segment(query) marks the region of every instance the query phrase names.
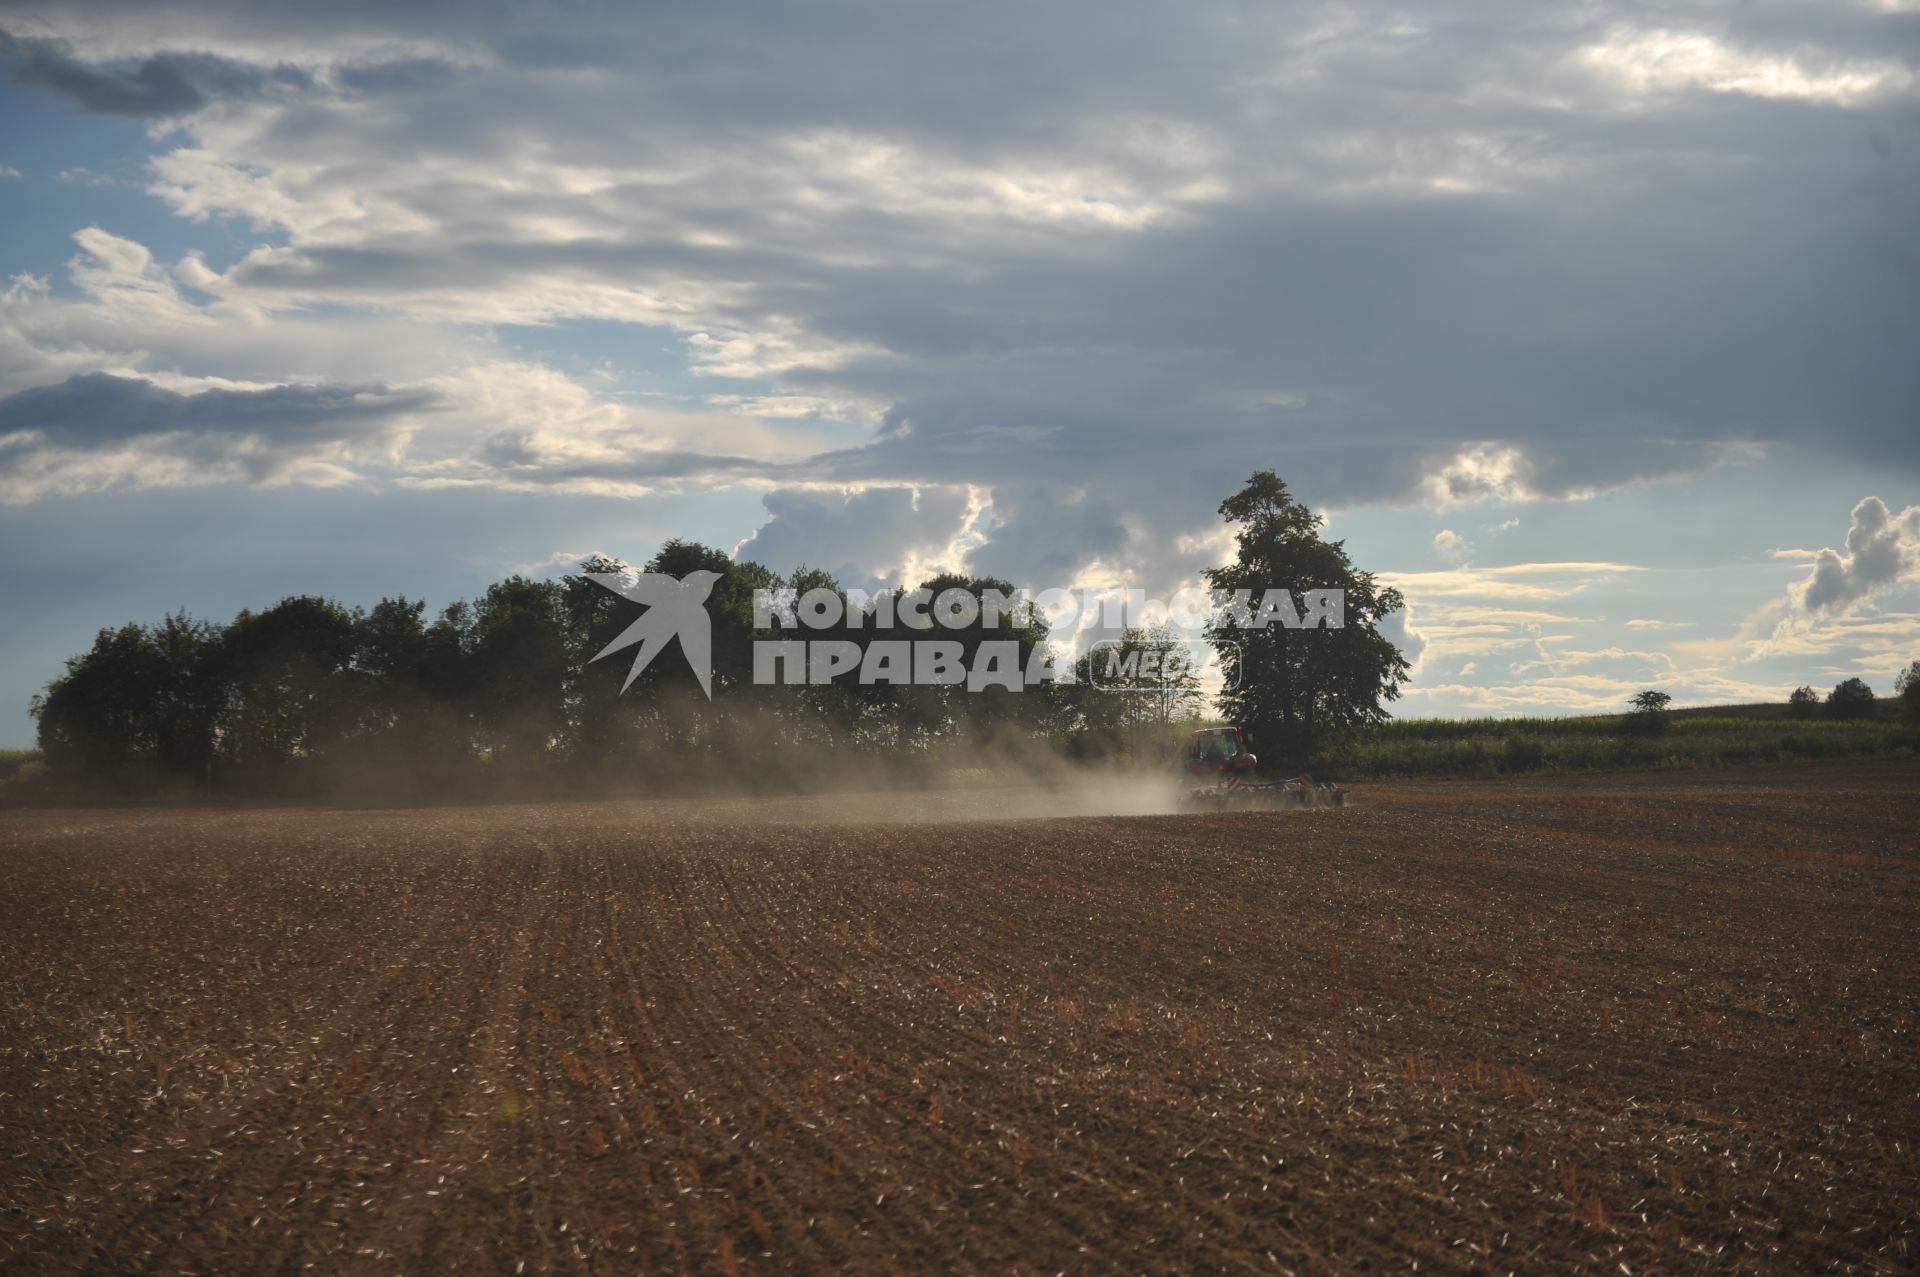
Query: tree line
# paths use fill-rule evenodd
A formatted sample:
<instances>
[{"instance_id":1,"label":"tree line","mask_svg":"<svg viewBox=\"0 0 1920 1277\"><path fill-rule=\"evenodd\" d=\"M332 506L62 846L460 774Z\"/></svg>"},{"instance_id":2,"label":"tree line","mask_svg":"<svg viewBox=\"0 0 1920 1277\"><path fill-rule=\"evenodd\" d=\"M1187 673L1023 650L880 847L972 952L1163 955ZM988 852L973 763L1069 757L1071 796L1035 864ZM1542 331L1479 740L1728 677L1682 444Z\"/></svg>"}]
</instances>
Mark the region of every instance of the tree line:
<instances>
[{"instance_id":1,"label":"tree line","mask_svg":"<svg viewBox=\"0 0 1920 1277\"><path fill-rule=\"evenodd\" d=\"M1208 709L1192 671L1135 674L1121 695L1095 678L1084 656L1056 681L1019 690L860 682L848 675L819 685L764 685L753 680L755 590L845 590L825 572L802 567L785 576L706 545L670 540L640 570L680 578L702 569L718 577L706 605L712 628L712 699L702 693L679 658L652 661L626 692L627 658L592 659L639 614L637 607L591 578L626 566L597 558L554 580L512 576L429 617L424 601L392 596L365 608L300 594L218 624L183 614L103 630L32 703L45 765L56 780L91 790L136 793L176 787L237 796L460 797L522 791L788 787L871 767L878 777L903 768L970 757L1160 757L1181 722ZM1216 589L1296 583L1347 590L1347 628L1336 631L1243 631L1229 620L1209 630L1235 680L1217 708L1248 727L1262 753L1294 764L1309 758L1328 732L1379 719L1406 676L1406 664L1374 624L1401 603L1319 534L1320 521L1268 470L1219 508L1240 533L1237 562L1207 574ZM939 634L971 652L986 639L1017 642L1022 661L1048 642L1047 624L1027 606L989 633L983 620ZM1016 592L1008 581L948 572L920 584L928 591ZM1159 652L1180 641L1165 631L1134 630L1119 636L1122 652ZM849 619L806 637L869 644L877 635Z\"/></svg>"},{"instance_id":2,"label":"tree line","mask_svg":"<svg viewBox=\"0 0 1920 1277\"><path fill-rule=\"evenodd\" d=\"M1860 677L1849 677L1836 684L1823 698L1808 684L1795 689L1788 698L1789 710L1796 719L1811 719L1821 716L1845 721L1871 718L1877 713L1878 699L1868 684ZM1910 723L1920 723L1920 659L1896 675L1895 696L1902 719Z\"/></svg>"},{"instance_id":3,"label":"tree line","mask_svg":"<svg viewBox=\"0 0 1920 1277\"><path fill-rule=\"evenodd\" d=\"M625 693L626 658L593 659L640 611L589 575L625 571L625 564L593 558L556 580L511 576L429 618L423 601L393 596L363 609L313 595L292 596L221 625L181 615L104 630L34 702L40 748L52 773L102 788L135 791L185 783L223 793L287 795L341 792L460 796L571 784L583 789L689 786L717 773L790 781L814 755L921 751L941 739L978 738L993 729L1041 735L1064 708L1053 697L964 697L948 687L758 686L752 682L753 592L758 589L837 587L825 574L803 569L786 578L709 546L669 541L641 570L678 577L703 568L719 575L706 607L712 625L713 697L709 702L678 658L652 662ZM947 575L926 583L935 588L1010 589L1001 582ZM1014 636L1030 645L1045 636L1027 623Z\"/></svg>"}]
</instances>

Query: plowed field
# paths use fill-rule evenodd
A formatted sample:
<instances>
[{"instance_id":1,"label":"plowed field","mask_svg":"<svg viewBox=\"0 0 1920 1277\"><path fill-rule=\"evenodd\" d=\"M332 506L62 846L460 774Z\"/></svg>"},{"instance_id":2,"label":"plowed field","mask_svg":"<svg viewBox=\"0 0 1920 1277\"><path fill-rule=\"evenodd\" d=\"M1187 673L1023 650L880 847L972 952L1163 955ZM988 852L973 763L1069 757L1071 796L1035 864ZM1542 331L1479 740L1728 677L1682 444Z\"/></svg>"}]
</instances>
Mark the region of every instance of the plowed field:
<instances>
[{"instance_id":1,"label":"plowed field","mask_svg":"<svg viewBox=\"0 0 1920 1277\"><path fill-rule=\"evenodd\" d=\"M1920 764L1364 788L1345 810L1016 819L1035 810L1101 811L1101 797L1000 792L864 799L538 805L398 811L103 811L0 815L0 1268L8 1272L1154 1272L1907 1273L1920 1269Z\"/></svg>"}]
</instances>

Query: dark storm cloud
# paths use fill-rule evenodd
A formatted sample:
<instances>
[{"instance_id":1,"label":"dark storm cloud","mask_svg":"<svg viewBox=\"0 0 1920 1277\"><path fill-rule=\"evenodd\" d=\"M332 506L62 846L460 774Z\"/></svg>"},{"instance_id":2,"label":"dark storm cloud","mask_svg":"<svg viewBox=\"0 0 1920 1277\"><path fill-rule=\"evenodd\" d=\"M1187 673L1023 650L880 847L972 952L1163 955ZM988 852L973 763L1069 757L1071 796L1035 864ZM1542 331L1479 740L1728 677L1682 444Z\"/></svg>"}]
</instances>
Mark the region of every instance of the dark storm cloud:
<instances>
[{"instance_id":1,"label":"dark storm cloud","mask_svg":"<svg viewBox=\"0 0 1920 1277\"><path fill-rule=\"evenodd\" d=\"M1830 57L1894 57L1911 67L1920 68L1920 11L1882 11L1837 4L1790 3L1781 0L1764 3L1750 3L1734 6L1724 14L1726 36L1741 43L1763 47L1817 50Z\"/></svg>"},{"instance_id":2,"label":"dark storm cloud","mask_svg":"<svg viewBox=\"0 0 1920 1277\"><path fill-rule=\"evenodd\" d=\"M281 229L285 242L228 270L220 286L247 304L419 315L471 324L612 318L699 334L707 366L774 390L886 413L870 442L786 464L680 448L618 462L552 445L551 428L478 431L473 470L524 483L666 478L992 488L996 526L978 561L1058 576L1071 553L1169 557L1225 490L1272 465L1315 505L1571 496L1699 469L1767 445L1920 473L1920 234L1916 17L1839 4L1548 8L1468 0L1423 7L1286 4L567 6L187 5L152 35L154 52L151 100L214 88L183 56L254 68L290 47L310 48L316 91L211 129L156 189L189 216L223 213ZM141 7L107 2L66 8L75 31L141 28ZM835 514L798 499L769 517L831 541ZM127 83L140 74L65 60L80 72Z\"/></svg>"},{"instance_id":3,"label":"dark storm cloud","mask_svg":"<svg viewBox=\"0 0 1920 1277\"><path fill-rule=\"evenodd\" d=\"M19 37L0 29L0 58L9 61L12 77L19 83L54 90L85 110L97 113L141 117L165 117L191 113L213 99L256 96L272 88L299 88L310 84L307 74L291 66L259 67L204 53L158 53L126 69L93 65L74 58L64 41Z\"/></svg>"},{"instance_id":4,"label":"dark storm cloud","mask_svg":"<svg viewBox=\"0 0 1920 1277\"><path fill-rule=\"evenodd\" d=\"M480 449L475 460L503 475L544 485L576 485L594 483L623 485L664 483L685 480L722 481L760 476L799 475L801 469L746 456L671 448L638 450L617 461L556 459L539 448L529 434L509 431L494 435Z\"/></svg>"},{"instance_id":5,"label":"dark storm cloud","mask_svg":"<svg viewBox=\"0 0 1920 1277\"><path fill-rule=\"evenodd\" d=\"M98 447L142 436L183 432L220 435L255 434L270 436L282 444L349 439L380 433L395 416L432 406L431 394L373 386L284 386L258 390L211 389L188 395L168 390L143 379L83 373L58 384L25 390L0 400L0 434L35 432L66 447Z\"/></svg>"},{"instance_id":6,"label":"dark storm cloud","mask_svg":"<svg viewBox=\"0 0 1920 1277\"><path fill-rule=\"evenodd\" d=\"M427 58L405 58L385 61L347 63L336 68L333 77L335 83L348 90L372 94L427 91L443 86L460 72L458 67L444 60Z\"/></svg>"}]
</instances>

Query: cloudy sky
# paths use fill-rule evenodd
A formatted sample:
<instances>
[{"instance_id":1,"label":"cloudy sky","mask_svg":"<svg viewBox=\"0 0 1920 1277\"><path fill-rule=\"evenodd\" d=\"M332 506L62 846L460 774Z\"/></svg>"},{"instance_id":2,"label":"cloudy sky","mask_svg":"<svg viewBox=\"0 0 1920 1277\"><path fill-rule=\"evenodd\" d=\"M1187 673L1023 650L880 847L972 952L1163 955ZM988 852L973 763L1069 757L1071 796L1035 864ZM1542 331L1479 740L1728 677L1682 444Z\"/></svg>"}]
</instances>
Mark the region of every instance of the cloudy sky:
<instances>
[{"instance_id":1,"label":"cloudy sky","mask_svg":"<svg viewBox=\"0 0 1920 1277\"><path fill-rule=\"evenodd\" d=\"M638 562L675 534L866 585L961 566L1039 587L1091 582L1170 590L1225 553L1215 505L1257 468L1273 467L1412 602L1406 641L1418 664L1404 714L1607 710L1649 684L1688 702L1762 698L1860 673L1883 692L1920 647L1920 4L1905 0L1544 6L1530 3L548 4L0 3L0 587L0 745L28 742L27 697L100 627L183 608L211 618L308 590L366 603L400 591L441 605L513 570L542 574L596 549Z\"/></svg>"}]
</instances>

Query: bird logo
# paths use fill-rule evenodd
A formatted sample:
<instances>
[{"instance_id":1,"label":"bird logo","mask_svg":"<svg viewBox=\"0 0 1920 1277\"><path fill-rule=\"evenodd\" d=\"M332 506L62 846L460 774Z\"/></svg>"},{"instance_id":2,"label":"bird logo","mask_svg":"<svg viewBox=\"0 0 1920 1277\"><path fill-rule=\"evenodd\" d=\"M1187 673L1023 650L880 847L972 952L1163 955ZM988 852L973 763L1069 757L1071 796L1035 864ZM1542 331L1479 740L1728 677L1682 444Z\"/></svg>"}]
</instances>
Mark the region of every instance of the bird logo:
<instances>
[{"instance_id":1,"label":"bird logo","mask_svg":"<svg viewBox=\"0 0 1920 1277\"><path fill-rule=\"evenodd\" d=\"M711 701L711 621L705 603L720 574L710 570L695 570L678 579L661 573L641 573L636 576L593 572L585 575L624 598L648 609L591 659L596 661L628 646L640 645L622 688L623 694L672 638L678 638L683 655Z\"/></svg>"}]
</instances>

